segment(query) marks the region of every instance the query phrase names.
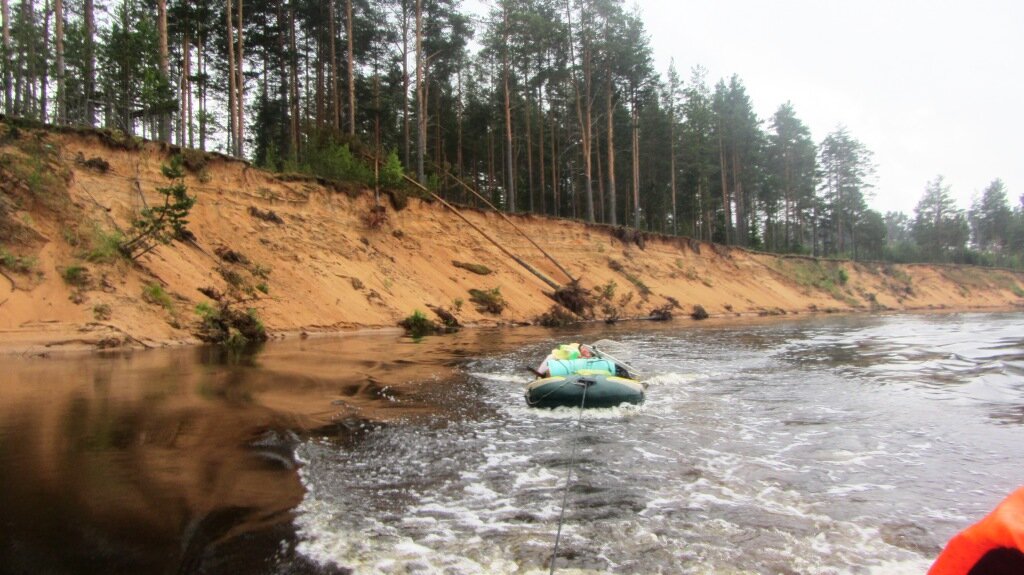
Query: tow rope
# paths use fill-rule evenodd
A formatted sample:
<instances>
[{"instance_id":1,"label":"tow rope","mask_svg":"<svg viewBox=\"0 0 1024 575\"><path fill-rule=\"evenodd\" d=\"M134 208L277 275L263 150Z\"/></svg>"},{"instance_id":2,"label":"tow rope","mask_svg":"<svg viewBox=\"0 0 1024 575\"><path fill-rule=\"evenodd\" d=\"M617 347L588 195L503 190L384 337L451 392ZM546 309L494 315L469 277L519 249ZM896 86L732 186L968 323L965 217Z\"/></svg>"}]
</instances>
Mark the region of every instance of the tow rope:
<instances>
[{"instance_id":1,"label":"tow rope","mask_svg":"<svg viewBox=\"0 0 1024 575\"><path fill-rule=\"evenodd\" d=\"M571 485L573 472L575 467L577 450L585 405L587 390L594 380L584 379L580 381L584 387L581 399L579 416L577 420L577 427L573 442L566 484L564 489L556 536L550 562L550 568L549 575L553 575L555 571L555 565L563 524L569 489Z\"/></svg>"}]
</instances>

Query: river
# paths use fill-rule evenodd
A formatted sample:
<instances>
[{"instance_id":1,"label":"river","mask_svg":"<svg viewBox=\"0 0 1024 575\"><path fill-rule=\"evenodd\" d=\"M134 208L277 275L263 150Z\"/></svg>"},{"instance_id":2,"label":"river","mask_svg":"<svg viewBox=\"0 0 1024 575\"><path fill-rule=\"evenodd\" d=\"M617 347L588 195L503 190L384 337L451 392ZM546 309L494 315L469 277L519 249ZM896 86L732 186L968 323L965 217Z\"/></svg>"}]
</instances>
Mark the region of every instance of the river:
<instances>
[{"instance_id":1,"label":"river","mask_svg":"<svg viewBox=\"0 0 1024 575\"><path fill-rule=\"evenodd\" d=\"M387 334L274 342L254 356L234 356L209 348L37 359L5 359L0 387L0 572L152 573L547 573L564 497L566 502L556 567L558 573L923 573L948 537L985 513L1024 480L1024 313L831 316L600 326L557 332L535 328L477 330L416 341ZM579 411L529 409L522 399L527 370L557 341L602 339L628 344L649 378L648 399L642 407ZM567 495L564 489L571 462L574 474Z\"/></svg>"}]
</instances>

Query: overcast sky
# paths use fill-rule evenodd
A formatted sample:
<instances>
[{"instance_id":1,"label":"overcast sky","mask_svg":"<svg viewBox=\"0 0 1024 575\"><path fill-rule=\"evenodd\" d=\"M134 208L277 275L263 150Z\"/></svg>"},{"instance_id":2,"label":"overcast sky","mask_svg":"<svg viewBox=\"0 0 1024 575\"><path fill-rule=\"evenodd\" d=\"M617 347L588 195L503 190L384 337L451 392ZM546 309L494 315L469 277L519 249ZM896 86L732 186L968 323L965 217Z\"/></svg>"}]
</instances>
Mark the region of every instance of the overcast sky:
<instances>
[{"instance_id":1,"label":"overcast sky","mask_svg":"<svg viewBox=\"0 0 1024 575\"><path fill-rule=\"evenodd\" d=\"M876 187L868 205L880 211L901 211L911 215L929 180L943 174L961 208L968 208L972 198L997 177L1005 181L1011 205L1017 206L1024 184L1024 0L842 0L715 0L703 1L639 0L639 8L650 36L658 70L664 78L671 58L685 80L694 65L706 67L710 84L735 73L743 80L759 117L767 122L779 105L789 100L818 143L840 123L872 152L877 166Z\"/></svg>"}]
</instances>

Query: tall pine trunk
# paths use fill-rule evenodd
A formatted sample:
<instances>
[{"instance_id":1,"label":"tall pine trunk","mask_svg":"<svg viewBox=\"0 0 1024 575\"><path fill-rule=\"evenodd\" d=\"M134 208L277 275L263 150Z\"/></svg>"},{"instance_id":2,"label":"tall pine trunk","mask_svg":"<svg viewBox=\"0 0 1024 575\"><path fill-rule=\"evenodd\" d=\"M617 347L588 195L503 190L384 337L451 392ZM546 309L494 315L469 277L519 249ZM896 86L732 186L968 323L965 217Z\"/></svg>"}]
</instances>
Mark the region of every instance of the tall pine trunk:
<instances>
[{"instance_id":1,"label":"tall pine trunk","mask_svg":"<svg viewBox=\"0 0 1024 575\"><path fill-rule=\"evenodd\" d=\"M199 120L198 124L199 136L199 149L205 152L206 148L207 115L206 110L206 92L207 84L205 46L204 36L201 34L197 40L197 70L200 78L199 91Z\"/></svg>"},{"instance_id":2,"label":"tall pine trunk","mask_svg":"<svg viewBox=\"0 0 1024 575\"><path fill-rule=\"evenodd\" d=\"M232 155L237 156L237 145L235 141L237 137L237 132L236 123L237 119L236 108L236 84L237 78L235 72L235 61L232 4L232 0L226 0L226 23L228 59L228 66L229 88L228 98L229 118L229 149Z\"/></svg>"},{"instance_id":3,"label":"tall pine trunk","mask_svg":"<svg viewBox=\"0 0 1024 575\"><path fill-rule=\"evenodd\" d=\"M526 153L527 163L527 176L528 209L530 213L535 213L534 188L533 153L532 122L532 104L528 98L526 103L525 110L526 139L527 147ZM529 90L525 93L529 96Z\"/></svg>"},{"instance_id":4,"label":"tall pine trunk","mask_svg":"<svg viewBox=\"0 0 1024 575\"><path fill-rule=\"evenodd\" d=\"M676 135L675 104L673 100L670 110L670 186L672 217L672 229L673 235L678 235L677 212L677 193L676 170Z\"/></svg>"},{"instance_id":5,"label":"tall pine trunk","mask_svg":"<svg viewBox=\"0 0 1024 575\"><path fill-rule=\"evenodd\" d=\"M238 0L238 39L237 62L237 86L238 94L236 99L237 115L237 119L236 128L237 132L236 143L236 155L240 158L244 157L244 115L245 93L244 66L244 30L243 7L243 0Z\"/></svg>"},{"instance_id":6,"label":"tall pine trunk","mask_svg":"<svg viewBox=\"0 0 1024 575\"><path fill-rule=\"evenodd\" d=\"M160 0L157 2L158 22L158 55L161 79L169 84L170 80L169 59L167 9L166 0ZM170 127L171 121L171 115L169 110L161 110L159 116L159 140L170 143L171 131ZM162 108L164 102L160 102Z\"/></svg>"},{"instance_id":7,"label":"tall pine trunk","mask_svg":"<svg viewBox=\"0 0 1024 575\"><path fill-rule=\"evenodd\" d=\"M290 142L291 148L289 152L290 160L294 163L298 162L300 151L300 142L299 125L300 109L298 83L298 57L295 18L295 4L294 0L289 5L289 19L290 73L291 77L290 86Z\"/></svg>"},{"instance_id":8,"label":"tall pine trunk","mask_svg":"<svg viewBox=\"0 0 1024 575\"><path fill-rule=\"evenodd\" d=\"M458 86L457 104L456 111L457 134L456 155L456 173L460 179L464 177L464 164L463 135L464 137L463 118L464 110L462 80L463 71L460 69L457 74Z\"/></svg>"},{"instance_id":9,"label":"tall pine trunk","mask_svg":"<svg viewBox=\"0 0 1024 575\"><path fill-rule=\"evenodd\" d=\"M14 56L11 52L10 21L10 12L8 0L2 0L0 3L0 15L2 15L2 37L3 57L0 63L2 67L4 98L4 113L8 116L13 115L12 88L12 79L11 68Z\"/></svg>"},{"instance_id":10,"label":"tall pine trunk","mask_svg":"<svg viewBox=\"0 0 1024 575\"><path fill-rule=\"evenodd\" d=\"M591 89L590 48L586 33L587 29L585 2L581 6L581 37L584 80L582 90L574 71L573 78L577 117L581 133L581 152L584 170L584 183L587 202L587 220L593 223L595 219L593 200L591 143L592 121L592 104L590 96ZM570 65L575 68L574 42L572 38L572 26L570 1L566 0L567 28L569 32L569 39Z\"/></svg>"},{"instance_id":11,"label":"tall pine trunk","mask_svg":"<svg viewBox=\"0 0 1024 575\"><path fill-rule=\"evenodd\" d=\"M587 220L592 223L596 222L593 187L592 150L593 119L592 76L592 45L588 40L588 36L584 32L584 52L583 56L584 88L583 98L584 104L583 146L584 164L584 177Z\"/></svg>"},{"instance_id":12,"label":"tall pine trunk","mask_svg":"<svg viewBox=\"0 0 1024 575\"><path fill-rule=\"evenodd\" d=\"M403 141L403 151L402 164L407 167L411 166L411 127L409 105L410 74L408 68L409 44L409 22L408 5L410 0L401 0L401 43L402 89L402 119Z\"/></svg>"},{"instance_id":13,"label":"tall pine trunk","mask_svg":"<svg viewBox=\"0 0 1024 575\"><path fill-rule=\"evenodd\" d=\"M723 235L724 244L730 245L731 211L728 183L728 171L723 137L720 130L719 137L719 151L721 182L721 188L722 208L724 216Z\"/></svg>"},{"instance_id":14,"label":"tall pine trunk","mask_svg":"<svg viewBox=\"0 0 1024 575\"><path fill-rule=\"evenodd\" d=\"M86 122L90 127L95 126L95 104L94 100L95 92L95 54L94 41L95 31L94 8L93 0L84 0L84 18L85 36L84 40L85 62L85 83L84 87L85 97Z\"/></svg>"},{"instance_id":15,"label":"tall pine trunk","mask_svg":"<svg viewBox=\"0 0 1024 575\"><path fill-rule=\"evenodd\" d=\"M545 117L542 91L538 88L537 100L538 116L538 144L539 164L538 168L539 182L539 187L540 213L547 214L546 201L546 178L545 155Z\"/></svg>"},{"instance_id":16,"label":"tall pine trunk","mask_svg":"<svg viewBox=\"0 0 1024 575\"><path fill-rule=\"evenodd\" d=\"M426 115L427 109L425 98L424 74L425 60L422 43L423 28L422 21L422 0L416 0L416 10L415 14L416 22L415 41L416 63L417 119L417 178L421 185L426 185L425 164L426 133L427 129Z\"/></svg>"},{"instance_id":17,"label":"tall pine trunk","mask_svg":"<svg viewBox=\"0 0 1024 575\"><path fill-rule=\"evenodd\" d=\"M57 101L56 124L63 125L67 123L67 109L65 83L64 38L64 19L63 0L55 0L54 10L55 12L55 67L57 86Z\"/></svg>"},{"instance_id":18,"label":"tall pine trunk","mask_svg":"<svg viewBox=\"0 0 1024 575\"><path fill-rule=\"evenodd\" d=\"M435 111L435 117L438 121L435 122L435 156L435 164L439 166L448 166L447 158L443 144L442 128L442 124L440 120L442 117L442 92L439 88L434 99ZM448 170L443 170L443 178L447 179L448 175Z\"/></svg>"},{"instance_id":19,"label":"tall pine trunk","mask_svg":"<svg viewBox=\"0 0 1024 575\"><path fill-rule=\"evenodd\" d=\"M608 64L609 68L607 72L606 95L607 121L607 154L608 176L608 220L611 225L618 225L617 220L617 198L615 164L614 123L614 108L612 78L610 70L610 64Z\"/></svg>"},{"instance_id":20,"label":"tall pine trunk","mask_svg":"<svg viewBox=\"0 0 1024 575\"><path fill-rule=\"evenodd\" d=\"M551 170L552 184L553 208L553 215L557 218L560 214L560 190L559 186L560 178L560 169L559 152L557 136L558 123L556 119L552 117L551 128L551 148L552 166Z\"/></svg>"},{"instance_id":21,"label":"tall pine trunk","mask_svg":"<svg viewBox=\"0 0 1024 575\"><path fill-rule=\"evenodd\" d=\"M46 123L48 120L48 90L49 82L48 71L49 38L50 18L51 14L50 1L46 0L44 4L43 43L43 52L41 60L41 66L42 70L40 84L39 111L39 121Z\"/></svg>"},{"instance_id":22,"label":"tall pine trunk","mask_svg":"<svg viewBox=\"0 0 1024 575\"><path fill-rule=\"evenodd\" d=\"M192 49L190 31L190 23L186 20L182 40L182 65L180 85L181 105L179 136L179 140L182 146L193 147L194 143L192 129L193 112L192 107Z\"/></svg>"},{"instance_id":23,"label":"tall pine trunk","mask_svg":"<svg viewBox=\"0 0 1024 575\"><path fill-rule=\"evenodd\" d=\"M510 74L508 61L506 55L504 61L504 106L506 150L506 168L507 194L508 202L507 211L514 212L517 210L516 183L515 173L513 163L513 137L511 107L511 100L509 76Z\"/></svg>"},{"instance_id":24,"label":"tall pine trunk","mask_svg":"<svg viewBox=\"0 0 1024 575\"><path fill-rule=\"evenodd\" d=\"M336 28L336 17L335 0L328 0L328 6L329 34L330 38L329 42L330 76L331 120L332 134L339 134L341 129L341 104L340 100L336 40L337 31Z\"/></svg>"},{"instance_id":25,"label":"tall pine trunk","mask_svg":"<svg viewBox=\"0 0 1024 575\"><path fill-rule=\"evenodd\" d=\"M632 171L634 207L634 227L639 230L641 222L641 210L639 190L640 185L639 152L639 118L638 105L634 97L632 108Z\"/></svg>"},{"instance_id":26,"label":"tall pine trunk","mask_svg":"<svg viewBox=\"0 0 1024 575\"><path fill-rule=\"evenodd\" d=\"M315 112L316 132L323 133L326 122L325 91L324 56L324 41L322 34L318 34L316 42L315 73Z\"/></svg>"},{"instance_id":27,"label":"tall pine trunk","mask_svg":"<svg viewBox=\"0 0 1024 575\"><path fill-rule=\"evenodd\" d=\"M741 166L738 153L734 146L732 157L732 167L734 195L734 200L736 204L736 231L735 244L745 247L748 243L748 232L745 200L742 183L742 180L740 176Z\"/></svg>"},{"instance_id":28,"label":"tall pine trunk","mask_svg":"<svg viewBox=\"0 0 1024 575\"><path fill-rule=\"evenodd\" d=\"M349 135L354 136L356 132L356 97L354 68L355 64L354 59L354 50L353 17L352 0L346 0L347 52L347 62L348 64L347 75L348 94L349 106L348 105Z\"/></svg>"},{"instance_id":29,"label":"tall pine trunk","mask_svg":"<svg viewBox=\"0 0 1024 575\"><path fill-rule=\"evenodd\" d=\"M595 128L594 140L595 145L598 149L594 152L595 167L597 190L597 196L595 204L596 217L598 221L605 222L607 221L605 214L606 209L605 180L602 176L603 175L602 156L600 149L600 127Z\"/></svg>"}]
</instances>

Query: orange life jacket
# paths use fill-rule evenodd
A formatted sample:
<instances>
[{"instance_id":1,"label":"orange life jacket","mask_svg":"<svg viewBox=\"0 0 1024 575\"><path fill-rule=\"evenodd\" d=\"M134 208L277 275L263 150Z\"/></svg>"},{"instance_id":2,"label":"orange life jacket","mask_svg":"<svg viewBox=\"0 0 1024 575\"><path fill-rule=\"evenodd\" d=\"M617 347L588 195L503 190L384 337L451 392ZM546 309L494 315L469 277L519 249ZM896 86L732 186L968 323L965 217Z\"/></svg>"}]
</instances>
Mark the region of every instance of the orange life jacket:
<instances>
[{"instance_id":1,"label":"orange life jacket","mask_svg":"<svg viewBox=\"0 0 1024 575\"><path fill-rule=\"evenodd\" d=\"M1003 501L985 518L956 535L950 540L929 571L927 575L961 575L1024 574L1024 487L1018 489Z\"/></svg>"}]
</instances>

